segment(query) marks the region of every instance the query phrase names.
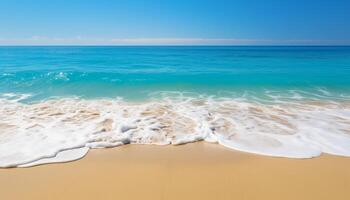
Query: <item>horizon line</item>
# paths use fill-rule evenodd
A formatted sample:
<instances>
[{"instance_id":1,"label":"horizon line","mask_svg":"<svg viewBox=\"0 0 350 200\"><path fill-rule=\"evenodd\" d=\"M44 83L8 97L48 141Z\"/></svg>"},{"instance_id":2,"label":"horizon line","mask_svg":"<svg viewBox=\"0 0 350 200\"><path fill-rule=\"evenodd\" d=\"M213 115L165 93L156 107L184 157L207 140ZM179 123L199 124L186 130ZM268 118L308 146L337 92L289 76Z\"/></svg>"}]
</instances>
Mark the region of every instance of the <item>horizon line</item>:
<instances>
[{"instance_id":1,"label":"horizon line","mask_svg":"<svg viewBox=\"0 0 350 200\"><path fill-rule=\"evenodd\" d=\"M192 45L182 44L177 45L169 44L156 45L148 44L144 45L144 44L129 45L129 44L124 45L124 44L120 45L112 44L0 44L0 47L350 47L350 44L245 44L231 45L215 44L211 45L201 44L190 44Z\"/></svg>"},{"instance_id":2,"label":"horizon line","mask_svg":"<svg viewBox=\"0 0 350 200\"><path fill-rule=\"evenodd\" d=\"M224 38L117 38L112 39L88 38L79 36L71 38L65 38L38 36L34 36L32 37L23 39L15 38L0 38L0 46L346 46L350 45L350 40L319 40L283 39L278 40L268 39L246 39Z\"/></svg>"}]
</instances>

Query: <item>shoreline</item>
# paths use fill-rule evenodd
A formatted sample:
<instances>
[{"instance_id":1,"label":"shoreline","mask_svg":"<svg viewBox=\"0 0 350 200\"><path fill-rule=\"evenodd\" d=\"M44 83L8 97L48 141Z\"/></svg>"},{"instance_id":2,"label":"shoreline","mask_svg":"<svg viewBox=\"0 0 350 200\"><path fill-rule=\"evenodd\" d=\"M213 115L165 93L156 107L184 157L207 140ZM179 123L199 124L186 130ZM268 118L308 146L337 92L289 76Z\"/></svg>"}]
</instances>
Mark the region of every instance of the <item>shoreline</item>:
<instances>
[{"instance_id":1,"label":"shoreline","mask_svg":"<svg viewBox=\"0 0 350 200\"><path fill-rule=\"evenodd\" d=\"M319 157L311 159L293 159L262 156L228 149L219 145L202 142L198 142L179 146L128 145L107 149L91 150L84 158L74 162L42 165L29 168L22 168L0 169L0 185L1 189L0 196L4 199L104 199L180 199L253 199L331 199L344 200L350 198L350 172L348 168L350 164L350 158L323 154Z\"/></svg>"},{"instance_id":2,"label":"shoreline","mask_svg":"<svg viewBox=\"0 0 350 200\"><path fill-rule=\"evenodd\" d=\"M0 153L0 167L25 166L36 164L42 162L55 162L75 160L85 155L87 149L115 147L126 144L157 144L161 145L170 144L174 145L200 141L216 142L232 149L263 155L292 158L310 158L318 156L322 153L328 153L333 155L350 156L350 115L350 105L346 103L339 104L335 103L295 103L291 105L269 105L229 100L216 101L215 100L191 99L176 101L165 101L161 103L147 103L139 105L130 105L126 102L102 100L98 101L88 101L76 99L50 101L27 105L6 100L0 100L1 131L0 138ZM83 147L87 148L78 150Z\"/></svg>"}]
</instances>

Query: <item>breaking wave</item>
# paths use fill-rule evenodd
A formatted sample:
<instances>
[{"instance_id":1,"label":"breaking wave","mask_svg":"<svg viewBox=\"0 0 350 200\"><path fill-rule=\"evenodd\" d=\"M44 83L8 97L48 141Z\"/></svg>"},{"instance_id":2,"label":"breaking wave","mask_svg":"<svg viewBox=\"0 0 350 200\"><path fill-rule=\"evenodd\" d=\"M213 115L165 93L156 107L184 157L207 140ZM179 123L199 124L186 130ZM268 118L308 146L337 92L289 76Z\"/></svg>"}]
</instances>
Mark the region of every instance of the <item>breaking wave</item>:
<instances>
[{"instance_id":1,"label":"breaking wave","mask_svg":"<svg viewBox=\"0 0 350 200\"><path fill-rule=\"evenodd\" d=\"M342 156L350 156L350 102L347 97L333 101L305 99L295 93L293 101L287 101L279 100L274 103L263 103L242 98L228 98L194 97L183 95L163 95L163 97L142 102L131 102L120 99L91 99L69 98L49 99L33 103L20 103L30 95L3 94L0 99L0 167L27 167L46 163L72 161L81 158L92 148L100 148L115 147L127 144L135 144L176 145L199 141L215 142L226 147L241 151L270 156L293 158L312 158L324 153Z\"/></svg>"}]
</instances>

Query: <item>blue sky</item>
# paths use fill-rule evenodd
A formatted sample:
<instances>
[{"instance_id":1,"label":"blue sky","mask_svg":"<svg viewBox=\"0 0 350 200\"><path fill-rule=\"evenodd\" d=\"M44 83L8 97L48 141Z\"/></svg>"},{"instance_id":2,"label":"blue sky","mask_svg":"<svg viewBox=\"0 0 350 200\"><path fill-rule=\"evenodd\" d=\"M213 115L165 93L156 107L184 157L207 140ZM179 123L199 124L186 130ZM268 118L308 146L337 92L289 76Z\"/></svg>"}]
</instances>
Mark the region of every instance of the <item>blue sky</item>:
<instances>
[{"instance_id":1,"label":"blue sky","mask_svg":"<svg viewBox=\"0 0 350 200\"><path fill-rule=\"evenodd\" d=\"M151 44L350 44L350 0L344 0L210 0L91 0L0 0L0 44Z\"/></svg>"}]
</instances>

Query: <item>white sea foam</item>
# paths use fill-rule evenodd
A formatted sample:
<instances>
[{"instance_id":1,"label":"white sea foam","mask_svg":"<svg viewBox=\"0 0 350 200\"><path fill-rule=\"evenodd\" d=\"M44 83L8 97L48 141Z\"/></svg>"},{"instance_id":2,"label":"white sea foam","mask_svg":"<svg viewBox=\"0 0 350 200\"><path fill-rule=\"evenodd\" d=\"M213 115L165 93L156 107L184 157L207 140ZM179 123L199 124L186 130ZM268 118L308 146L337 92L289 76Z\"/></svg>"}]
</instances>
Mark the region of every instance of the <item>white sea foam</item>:
<instances>
[{"instance_id":1,"label":"white sea foam","mask_svg":"<svg viewBox=\"0 0 350 200\"><path fill-rule=\"evenodd\" d=\"M264 104L253 101L247 101L242 98L192 98L185 95L164 95L162 99L139 103L132 103L118 99L114 100L86 100L74 98L46 100L38 103L24 104L19 102L10 95L0 99L0 167L25 167L54 162L63 162L79 159L87 153L89 148L99 148L114 147L126 144L151 144L164 145L171 144L175 145L204 140L210 142L216 142L232 149L264 155L294 158L308 158L319 156L322 152L342 156L350 156L350 101L308 101L293 92L294 101L279 101L273 104ZM17 95L18 99L24 99L23 95Z\"/></svg>"},{"instance_id":2,"label":"white sea foam","mask_svg":"<svg viewBox=\"0 0 350 200\"><path fill-rule=\"evenodd\" d=\"M32 96L31 94L24 94L8 93L2 93L4 94L0 94L0 99L5 99L9 101L11 101L18 102L26 99Z\"/></svg>"}]
</instances>

